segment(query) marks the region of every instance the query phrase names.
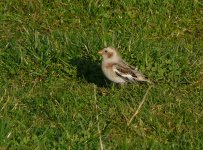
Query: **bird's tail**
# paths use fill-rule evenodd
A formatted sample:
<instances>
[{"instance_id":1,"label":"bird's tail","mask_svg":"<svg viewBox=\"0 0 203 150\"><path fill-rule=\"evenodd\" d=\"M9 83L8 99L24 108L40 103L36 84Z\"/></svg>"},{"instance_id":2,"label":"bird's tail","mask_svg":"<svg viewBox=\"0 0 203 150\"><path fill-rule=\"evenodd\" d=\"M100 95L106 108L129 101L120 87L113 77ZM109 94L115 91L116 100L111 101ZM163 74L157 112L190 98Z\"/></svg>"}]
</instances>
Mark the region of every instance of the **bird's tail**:
<instances>
[{"instance_id":1,"label":"bird's tail","mask_svg":"<svg viewBox=\"0 0 203 150\"><path fill-rule=\"evenodd\" d=\"M139 81L144 82L148 82L149 84L153 84L153 82L152 81L148 79L143 76L141 77L140 75L140 77L136 79Z\"/></svg>"},{"instance_id":2,"label":"bird's tail","mask_svg":"<svg viewBox=\"0 0 203 150\"><path fill-rule=\"evenodd\" d=\"M151 80L147 79L144 80L150 84L154 84L153 83Z\"/></svg>"}]
</instances>

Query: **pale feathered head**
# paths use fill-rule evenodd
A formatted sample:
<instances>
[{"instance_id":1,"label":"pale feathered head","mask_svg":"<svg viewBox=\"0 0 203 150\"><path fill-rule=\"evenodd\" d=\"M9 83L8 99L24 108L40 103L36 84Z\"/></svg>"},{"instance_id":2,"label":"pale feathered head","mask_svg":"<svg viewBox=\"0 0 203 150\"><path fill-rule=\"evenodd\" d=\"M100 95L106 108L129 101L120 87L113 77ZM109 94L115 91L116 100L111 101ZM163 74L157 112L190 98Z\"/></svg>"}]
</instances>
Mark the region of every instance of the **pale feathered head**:
<instances>
[{"instance_id":1,"label":"pale feathered head","mask_svg":"<svg viewBox=\"0 0 203 150\"><path fill-rule=\"evenodd\" d=\"M117 62L121 60L120 54L118 52L115 48L111 47L108 47L104 48L97 53L101 55L102 55L103 59L103 61L112 62Z\"/></svg>"}]
</instances>

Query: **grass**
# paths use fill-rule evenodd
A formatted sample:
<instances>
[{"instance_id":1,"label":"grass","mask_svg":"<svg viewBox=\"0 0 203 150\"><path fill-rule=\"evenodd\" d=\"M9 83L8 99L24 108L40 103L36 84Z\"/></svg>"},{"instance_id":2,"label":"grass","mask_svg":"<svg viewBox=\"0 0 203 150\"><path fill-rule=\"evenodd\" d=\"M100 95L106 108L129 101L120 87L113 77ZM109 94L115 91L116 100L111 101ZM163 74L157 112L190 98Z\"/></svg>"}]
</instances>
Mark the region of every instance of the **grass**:
<instances>
[{"instance_id":1,"label":"grass","mask_svg":"<svg viewBox=\"0 0 203 150\"><path fill-rule=\"evenodd\" d=\"M58 0L51 2L38 0L34 1L18 0L9 1L3 0L0 4L0 106L0 149L99 149L101 142L104 149L203 149L203 28L203 3L197 0L187 1L178 1L170 0L166 1L154 0L98 1L67 1ZM139 68L155 84L146 97L146 101L138 115L128 127L127 123L135 112L148 88L146 84L129 85L121 88L108 81L103 75L100 68L101 59L97 54L98 50L108 45L117 47L127 62Z\"/></svg>"}]
</instances>

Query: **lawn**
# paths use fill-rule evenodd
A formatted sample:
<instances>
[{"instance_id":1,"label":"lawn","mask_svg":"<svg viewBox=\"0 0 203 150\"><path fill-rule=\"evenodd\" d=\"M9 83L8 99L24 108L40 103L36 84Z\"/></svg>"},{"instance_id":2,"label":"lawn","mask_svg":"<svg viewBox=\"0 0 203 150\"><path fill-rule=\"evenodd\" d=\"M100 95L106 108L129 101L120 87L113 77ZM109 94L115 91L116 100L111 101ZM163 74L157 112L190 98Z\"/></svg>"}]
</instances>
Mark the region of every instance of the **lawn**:
<instances>
[{"instance_id":1,"label":"lawn","mask_svg":"<svg viewBox=\"0 0 203 150\"><path fill-rule=\"evenodd\" d=\"M0 5L0 149L136 149L203 149L203 2L199 0L128 0L124 1L106 0L67 0L44 1L38 0L1 0ZM101 58L96 52L107 46L116 47L128 63L136 67L155 83L147 95L146 100L139 113L132 121L130 125L127 124L137 109L149 86L145 83L129 84L125 86L116 85L106 79L101 70Z\"/></svg>"}]
</instances>

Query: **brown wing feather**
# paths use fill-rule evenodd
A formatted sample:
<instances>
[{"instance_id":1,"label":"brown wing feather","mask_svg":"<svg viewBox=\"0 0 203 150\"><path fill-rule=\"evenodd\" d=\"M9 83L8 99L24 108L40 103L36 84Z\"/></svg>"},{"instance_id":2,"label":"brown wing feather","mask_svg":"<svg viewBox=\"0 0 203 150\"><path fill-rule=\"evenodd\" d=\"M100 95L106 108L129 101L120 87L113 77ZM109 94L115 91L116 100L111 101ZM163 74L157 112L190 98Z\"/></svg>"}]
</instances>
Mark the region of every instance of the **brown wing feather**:
<instances>
[{"instance_id":1,"label":"brown wing feather","mask_svg":"<svg viewBox=\"0 0 203 150\"><path fill-rule=\"evenodd\" d=\"M116 64L116 69L123 74L129 74L133 77L137 78L137 76L133 71L132 69L128 68L124 68L123 66L117 65Z\"/></svg>"},{"instance_id":2,"label":"brown wing feather","mask_svg":"<svg viewBox=\"0 0 203 150\"><path fill-rule=\"evenodd\" d=\"M117 72L116 74L118 75L119 74L120 77L125 74L125 75L128 74L132 76L133 78L133 80L138 81L145 81L150 82L149 80L145 78L146 77L135 68L131 66L129 67L125 62L122 62L114 64L116 68L120 73L120 74ZM124 77L125 79L127 78L125 77Z\"/></svg>"}]
</instances>

